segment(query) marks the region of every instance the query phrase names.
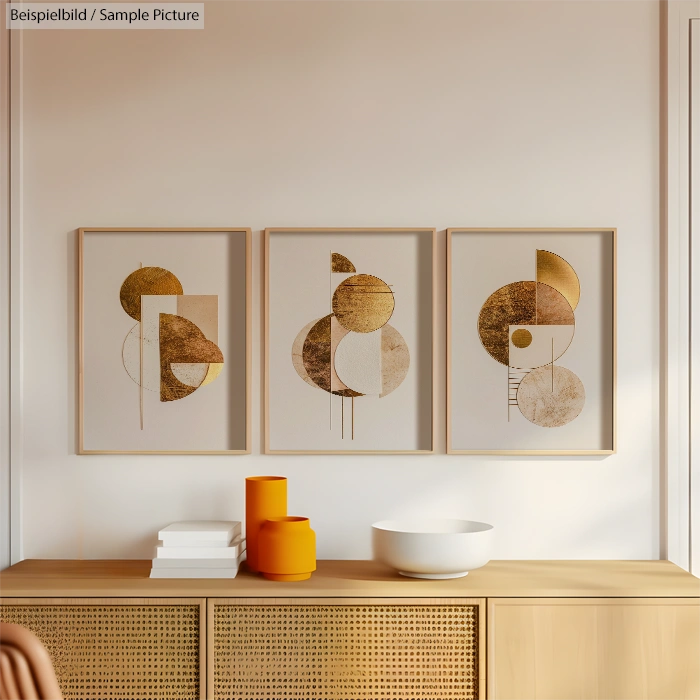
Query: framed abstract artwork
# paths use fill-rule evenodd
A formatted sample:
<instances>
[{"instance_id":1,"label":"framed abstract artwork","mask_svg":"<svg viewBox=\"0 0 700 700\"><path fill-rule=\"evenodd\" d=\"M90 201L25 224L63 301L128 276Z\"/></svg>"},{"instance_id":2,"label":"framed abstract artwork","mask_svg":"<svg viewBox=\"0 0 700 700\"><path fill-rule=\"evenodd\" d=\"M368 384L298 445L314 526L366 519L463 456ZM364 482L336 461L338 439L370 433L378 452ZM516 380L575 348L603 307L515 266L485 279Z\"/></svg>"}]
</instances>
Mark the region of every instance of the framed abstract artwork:
<instances>
[{"instance_id":1,"label":"framed abstract artwork","mask_svg":"<svg viewBox=\"0 0 700 700\"><path fill-rule=\"evenodd\" d=\"M251 231L243 228L83 228L78 230L79 284L79 454L245 454L250 452L251 282Z\"/></svg>"},{"instance_id":2,"label":"framed abstract artwork","mask_svg":"<svg viewBox=\"0 0 700 700\"><path fill-rule=\"evenodd\" d=\"M266 229L265 233L265 454L433 453L434 428L435 298L436 233L434 229Z\"/></svg>"},{"instance_id":3,"label":"framed abstract artwork","mask_svg":"<svg viewBox=\"0 0 700 700\"><path fill-rule=\"evenodd\" d=\"M608 455L616 451L615 413L616 409L616 229L456 229L447 230L447 449L449 454L553 455Z\"/></svg>"}]
</instances>

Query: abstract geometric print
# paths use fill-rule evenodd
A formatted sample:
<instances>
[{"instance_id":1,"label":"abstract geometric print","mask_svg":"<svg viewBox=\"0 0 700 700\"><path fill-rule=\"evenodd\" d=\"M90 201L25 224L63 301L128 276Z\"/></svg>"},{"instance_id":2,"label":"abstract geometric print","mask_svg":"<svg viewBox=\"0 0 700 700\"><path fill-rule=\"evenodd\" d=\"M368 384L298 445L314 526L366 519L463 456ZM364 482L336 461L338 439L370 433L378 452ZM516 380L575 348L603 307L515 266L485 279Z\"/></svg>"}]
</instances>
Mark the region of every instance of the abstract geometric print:
<instances>
[{"instance_id":1,"label":"abstract geometric print","mask_svg":"<svg viewBox=\"0 0 700 700\"><path fill-rule=\"evenodd\" d=\"M570 347L575 331L574 311L580 299L580 282L572 266L560 256L545 250L536 250L536 281L513 282L493 292L482 306L478 320L478 332L482 345L492 358L508 368L508 421L511 407L516 404L524 417L537 426L550 428L563 426L572 421L581 413L585 403L585 389L579 377L570 370L554 364Z\"/></svg>"},{"instance_id":2,"label":"abstract geometric print","mask_svg":"<svg viewBox=\"0 0 700 700\"><path fill-rule=\"evenodd\" d=\"M140 267L125 278L120 290L120 301L124 311L136 321L124 340L122 351L123 365L128 375L140 388L141 429L143 430L143 390L158 392L161 403L182 399L216 379L223 369L224 357L218 346L218 295L184 295L182 285L173 273L161 267Z\"/></svg>"},{"instance_id":3,"label":"abstract geometric print","mask_svg":"<svg viewBox=\"0 0 700 700\"><path fill-rule=\"evenodd\" d=\"M410 363L410 354L406 343L400 332L389 324L395 305L394 293L389 285L379 278L368 274L357 274L354 264L340 253L330 252L330 275L345 275L332 294L330 302L331 313L308 323L298 334L292 344L291 353L292 364L300 378L310 386L326 392L341 399L341 439L345 437L344 398L351 398L351 439L354 439L354 399L366 396L385 397L396 389L406 377Z\"/></svg>"}]
</instances>

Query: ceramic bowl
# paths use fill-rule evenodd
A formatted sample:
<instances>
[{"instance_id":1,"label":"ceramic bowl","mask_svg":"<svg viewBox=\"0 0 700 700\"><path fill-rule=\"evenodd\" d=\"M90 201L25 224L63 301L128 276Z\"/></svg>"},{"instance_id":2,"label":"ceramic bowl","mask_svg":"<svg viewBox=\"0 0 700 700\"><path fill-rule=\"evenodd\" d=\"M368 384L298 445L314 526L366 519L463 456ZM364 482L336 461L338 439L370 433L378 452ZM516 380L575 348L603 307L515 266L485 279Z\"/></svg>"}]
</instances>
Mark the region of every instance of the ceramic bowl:
<instances>
[{"instance_id":1,"label":"ceramic bowl","mask_svg":"<svg viewBox=\"0 0 700 700\"><path fill-rule=\"evenodd\" d=\"M490 560L493 538L493 526L485 523L455 519L408 519L404 520L385 520L372 524L374 558L392 567L404 576L429 579L446 579L466 576L469 571L485 565Z\"/></svg>"}]
</instances>

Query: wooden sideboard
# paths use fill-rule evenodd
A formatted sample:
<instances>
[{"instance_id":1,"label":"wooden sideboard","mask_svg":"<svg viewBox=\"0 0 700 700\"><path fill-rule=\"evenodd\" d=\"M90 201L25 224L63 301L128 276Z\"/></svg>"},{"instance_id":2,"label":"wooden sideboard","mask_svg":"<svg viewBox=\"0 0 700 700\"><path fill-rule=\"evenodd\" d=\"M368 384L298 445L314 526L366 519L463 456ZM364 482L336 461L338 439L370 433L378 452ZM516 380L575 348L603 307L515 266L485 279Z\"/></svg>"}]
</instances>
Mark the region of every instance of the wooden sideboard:
<instances>
[{"instance_id":1,"label":"wooden sideboard","mask_svg":"<svg viewBox=\"0 0 700 700\"><path fill-rule=\"evenodd\" d=\"M26 560L0 573L0 619L30 627L49 648L66 700L203 698L215 700L465 700L473 698L534 700L574 698L700 700L700 580L666 561L495 561L461 579L436 581L407 579L372 561L320 561L310 581L290 583L271 582L242 570L235 580L149 580L150 560L101 561Z\"/></svg>"}]
</instances>

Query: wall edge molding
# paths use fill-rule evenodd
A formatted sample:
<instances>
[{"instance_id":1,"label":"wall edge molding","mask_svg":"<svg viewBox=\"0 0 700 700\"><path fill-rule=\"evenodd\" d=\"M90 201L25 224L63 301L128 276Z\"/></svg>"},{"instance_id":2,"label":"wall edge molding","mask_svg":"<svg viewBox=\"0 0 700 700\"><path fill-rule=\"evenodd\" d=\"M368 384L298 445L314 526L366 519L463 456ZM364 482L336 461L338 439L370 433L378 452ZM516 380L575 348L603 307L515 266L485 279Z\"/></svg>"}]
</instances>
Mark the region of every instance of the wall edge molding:
<instances>
[{"instance_id":1,"label":"wall edge molding","mask_svg":"<svg viewBox=\"0 0 700 700\"><path fill-rule=\"evenodd\" d=\"M662 556L689 571L691 564L690 554L691 392L691 303L689 141L689 88L690 48L689 31L691 18L700 16L700 0L669 0L662 4L662 55L661 96L662 100L661 229L665 252L661 271L665 295L662 304L662 355L665 369L663 399L662 440L662 484L665 480L665 493L661 503L662 523L666 525L666 536L662 538Z\"/></svg>"},{"instance_id":2,"label":"wall edge molding","mask_svg":"<svg viewBox=\"0 0 700 700\"><path fill-rule=\"evenodd\" d=\"M9 129L10 133L9 184L10 314L10 436L10 558L12 565L22 559L22 530L21 526L22 504L23 420L23 197L23 84L23 30L9 31Z\"/></svg>"}]
</instances>

